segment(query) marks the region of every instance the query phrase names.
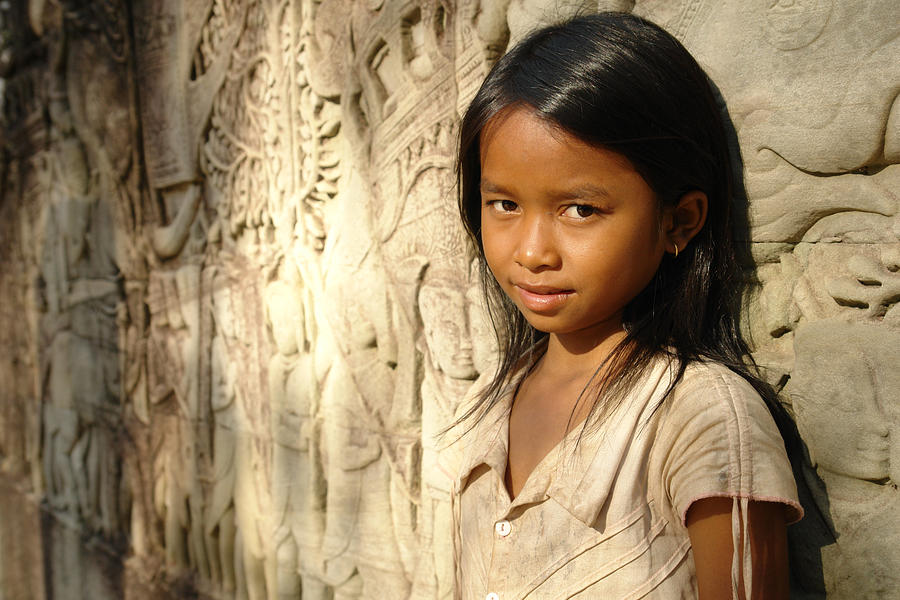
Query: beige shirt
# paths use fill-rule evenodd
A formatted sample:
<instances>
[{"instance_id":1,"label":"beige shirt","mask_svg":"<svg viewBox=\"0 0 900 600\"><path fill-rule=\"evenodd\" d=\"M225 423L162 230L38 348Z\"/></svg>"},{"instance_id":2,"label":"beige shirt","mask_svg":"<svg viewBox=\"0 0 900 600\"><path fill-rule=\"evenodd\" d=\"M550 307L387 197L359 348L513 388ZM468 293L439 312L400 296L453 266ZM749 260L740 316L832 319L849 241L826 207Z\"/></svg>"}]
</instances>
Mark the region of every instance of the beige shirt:
<instances>
[{"instance_id":1,"label":"beige shirt","mask_svg":"<svg viewBox=\"0 0 900 600\"><path fill-rule=\"evenodd\" d=\"M656 410L675 370L661 359L646 379L598 428L578 439L580 428L576 428L540 462L512 502L503 481L507 463L508 418L516 383L508 385L500 402L457 444L462 449L452 496L455 525L456 597L465 600L493 600L595 598L623 599L642 598L696 598L695 571L685 519L690 504L698 499L715 496L733 497L733 537L736 550L742 521L745 528L748 499L785 503L789 523L800 519L802 511L781 436L764 402L745 380L719 364L691 363L670 397ZM745 562L735 558L732 570L734 582L742 570L749 576L750 549L745 545Z\"/></svg>"}]
</instances>

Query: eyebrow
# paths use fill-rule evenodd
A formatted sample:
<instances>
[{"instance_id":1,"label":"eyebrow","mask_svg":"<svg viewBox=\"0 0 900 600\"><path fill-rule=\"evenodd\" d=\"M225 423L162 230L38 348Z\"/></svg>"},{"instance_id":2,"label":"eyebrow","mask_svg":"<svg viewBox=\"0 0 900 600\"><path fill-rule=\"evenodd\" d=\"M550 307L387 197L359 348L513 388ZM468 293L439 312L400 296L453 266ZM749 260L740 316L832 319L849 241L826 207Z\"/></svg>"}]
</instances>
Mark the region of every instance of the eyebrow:
<instances>
[{"instance_id":1,"label":"eyebrow","mask_svg":"<svg viewBox=\"0 0 900 600\"><path fill-rule=\"evenodd\" d=\"M560 200L595 199L602 198L607 199L611 198L611 194L607 188L592 184L584 184L570 189L557 191L552 194L553 199ZM483 178L480 183L480 191L483 193L490 193L509 194L508 190L502 186Z\"/></svg>"},{"instance_id":2,"label":"eyebrow","mask_svg":"<svg viewBox=\"0 0 900 600\"><path fill-rule=\"evenodd\" d=\"M555 198L561 200L594 199L602 198L609 199L611 195L608 189L602 186L591 184L584 184L568 190L564 190L554 194Z\"/></svg>"},{"instance_id":3,"label":"eyebrow","mask_svg":"<svg viewBox=\"0 0 900 600\"><path fill-rule=\"evenodd\" d=\"M490 181L485 179L481 179L479 188L482 193L488 192L489 193L508 193L506 189Z\"/></svg>"}]
</instances>

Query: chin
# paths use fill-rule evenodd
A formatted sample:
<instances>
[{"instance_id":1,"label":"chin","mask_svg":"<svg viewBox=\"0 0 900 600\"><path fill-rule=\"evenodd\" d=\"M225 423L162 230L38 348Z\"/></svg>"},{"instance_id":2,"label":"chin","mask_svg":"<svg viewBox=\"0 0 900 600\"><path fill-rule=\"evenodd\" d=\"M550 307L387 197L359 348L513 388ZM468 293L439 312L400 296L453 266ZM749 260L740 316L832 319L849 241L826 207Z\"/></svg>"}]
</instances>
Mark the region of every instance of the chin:
<instances>
[{"instance_id":1,"label":"chin","mask_svg":"<svg viewBox=\"0 0 900 600\"><path fill-rule=\"evenodd\" d=\"M471 380L476 378L478 374L473 365L470 364L465 366L455 366L445 370L445 373L451 378L461 380Z\"/></svg>"}]
</instances>

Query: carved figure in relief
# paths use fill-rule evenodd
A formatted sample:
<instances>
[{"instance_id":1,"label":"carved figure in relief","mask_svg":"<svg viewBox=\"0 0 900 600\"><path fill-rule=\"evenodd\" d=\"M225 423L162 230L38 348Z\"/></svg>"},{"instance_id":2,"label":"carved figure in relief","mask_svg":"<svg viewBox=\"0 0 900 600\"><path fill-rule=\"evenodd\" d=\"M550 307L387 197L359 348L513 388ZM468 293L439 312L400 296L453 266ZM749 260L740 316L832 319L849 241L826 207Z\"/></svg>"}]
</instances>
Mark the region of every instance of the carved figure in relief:
<instances>
[{"instance_id":1,"label":"carved figure in relief","mask_svg":"<svg viewBox=\"0 0 900 600\"><path fill-rule=\"evenodd\" d=\"M777 263L759 265L758 272L762 287L760 294L750 305L750 322L757 339L767 341L756 353L757 362L771 372L774 380L788 376L793 365L793 331L807 323L825 319L864 322L895 328L900 320L900 277L896 272L900 267L900 243L864 244L823 243L799 245L793 252L781 254Z\"/></svg>"},{"instance_id":2,"label":"carved figure in relief","mask_svg":"<svg viewBox=\"0 0 900 600\"><path fill-rule=\"evenodd\" d=\"M465 290L466 263L463 257L462 233L453 219L453 203L449 201L450 173L441 152L450 153L452 124L449 119L440 119L405 149L396 163L401 194L392 209L381 213L376 221L385 261L393 265L389 272L387 289L395 307L394 330L398 340L397 373L390 423L398 441L407 438L416 441L395 443L397 460L392 476L394 526L408 578L415 580L420 532L416 530L419 523L427 523L431 507L417 506L422 497L422 438L425 425L423 386L419 366L422 345L416 350L421 325L417 308L423 279L435 274L438 279L452 277L455 272L460 283L457 289ZM447 363L443 366L458 375L459 370L472 368ZM451 390L441 390L446 405L452 395ZM459 302L444 309L456 312L463 305ZM419 512L414 519L407 516L412 510ZM448 360L445 352L437 351L442 360ZM459 338L466 345L467 332ZM438 343L438 337L432 337L430 344Z\"/></svg>"},{"instance_id":3,"label":"carved figure in relief","mask_svg":"<svg viewBox=\"0 0 900 600\"><path fill-rule=\"evenodd\" d=\"M222 34L215 55L206 57L198 64L194 56L202 28L214 4L213 0L190 4L174 0L146 0L139 4L135 13L136 46L145 152L150 185L162 194L164 213L168 221L153 232L152 247L162 259L172 258L180 253L187 239L201 200L201 187L198 181L197 158L204 128L207 124L214 96L225 79L232 52L243 27L243 13L229 23L228 30ZM246 10L246 5L242 4L237 10Z\"/></svg>"},{"instance_id":4,"label":"carved figure in relief","mask_svg":"<svg viewBox=\"0 0 900 600\"><path fill-rule=\"evenodd\" d=\"M159 417L153 424L155 437L153 448L153 504L157 516L162 523L165 560L170 568L185 568L188 563L184 534L189 525L186 508L186 493L182 487L187 481L182 478L180 456L182 411L176 398L183 397L179 379L184 371L179 349L184 323L177 308L177 297L170 275L152 274L148 282L147 303L150 314L147 344L147 385L152 408L155 404Z\"/></svg>"},{"instance_id":5,"label":"carved figure in relief","mask_svg":"<svg viewBox=\"0 0 900 600\"><path fill-rule=\"evenodd\" d=\"M393 397L394 383L391 367L381 358L379 348L386 342L376 334L383 329L388 315L369 312L379 306L377 296L386 292L377 277L367 278L374 286L364 285L366 271L361 269L357 274L358 288L344 289L339 297L348 302L339 308L344 314L343 318L324 318L340 323L343 340L340 344L332 331L320 330L316 351L329 365L316 368L320 379L326 477L328 483L323 553L327 581L335 587L336 598L373 597L380 589L386 596L406 597L408 588L394 531L386 517L392 514L391 493L392 462L397 459L387 425ZM374 303L350 299L376 296ZM358 296L351 289L366 290L366 296Z\"/></svg>"},{"instance_id":6,"label":"carved figure in relief","mask_svg":"<svg viewBox=\"0 0 900 600\"><path fill-rule=\"evenodd\" d=\"M49 349L48 373L45 377L47 398L43 400L43 457L46 492L52 507L78 517L80 510L76 486L75 466L72 462L70 455L78 438L78 417L73 396L72 373L70 366L68 347L74 336L67 331L59 334Z\"/></svg>"},{"instance_id":7,"label":"carved figure in relief","mask_svg":"<svg viewBox=\"0 0 900 600\"><path fill-rule=\"evenodd\" d=\"M393 537L398 547L403 577L412 582L414 578L419 544L417 528L421 518L419 505L421 485L421 415L420 381L421 357L416 342L419 330L415 306L424 271L429 263L424 256L413 254L393 265L388 274L386 291L394 308L393 320L397 346L397 359L394 391L386 426L392 433L387 441L388 457L391 466L389 484Z\"/></svg>"},{"instance_id":8,"label":"carved figure in relief","mask_svg":"<svg viewBox=\"0 0 900 600\"><path fill-rule=\"evenodd\" d=\"M895 83L900 76L898 34L892 1L881 0L861 6L827 0L811 0L803 2L683 2L683 11L706 15L684 34L689 47L705 59L727 102L736 124L746 164L746 184L751 203L754 240L776 242L841 238L861 231L869 237L897 236L893 218L898 212L898 202L892 191L897 186L900 133ZM759 95L760 73L765 73L766 95ZM749 38L763 32L768 43L753 43ZM741 52L722 52L725 47L741 48ZM749 62L756 66L751 70L744 68ZM716 28L703 26L715 22Z\"/></svg>"},{"instance_id":9,"label":"carved figure in relief","mask_svg":"<svg viewBox=\"0 0 900 600\"><path fill-rule=\"evenodd\" d=\"M509 39L509 30L506 20L506 11L510 0L494 1L472 0L457 1L454 21L455 25L454 63L457 97L457 113L463 113L495 60L504 52Z\"/></svg>"},{"instance_id":10,"label":"carved figure in relief","mask_svg":"<svg viewBox=\"0 0 900 600\"><path fill-rule=\"evenodd\" d=\"M249 431L242 431L239 435L236 456L235 505L236 536L235 543L235 554L237 558L236 583L239 592L245 592L250 600L262 600L268 597L266 591L275 589L274 564L266 564L267 558L273 555L272 550L267 511L272 505L267 493L268 485L268 465L264 464L269 445L264 438Z\"/></svg>"},{"instance_id":11,"label":"carved figure in relief","mask_svg":"<svg viewBox=\"0 0 900 600\"><path fill-rule=\"evenodd\" d=\"M827 0L806 0L802 2L710 2L699 0L660 3L653 0L636 1L633 11L669 26L708 67L720 87L738 131L746 167L746 180L756 241L775 242L844 238L851 242L853 234L874 238L896 237L897 201L891 190L896 188L900 140L895 85L898 75L898 45L893 2L882 0L855 5ZM764 72L766 95L758 93ZM741 49L723 53L723 48Z\"/></svg>"},{"instance_id":12,"label":"carved figure in relief","mask_svg":"<svg viewBox=\"0 0 900 600\"><path fill-rule=\"evenodd\" d=\"M211 576L214 581L219 581L226 592L234 591L236 587L236 567L235 540L236 533L234 500L236 473L236 459L240 422L237 382L238 376L233 357L228 349L229 343L234 343L237 338L231 294L228 282L213 278L213 314L216 334L212 339L210 366L211 371L210 400L214 424L212 443L213 458L211 495L204 517L207 552L209 557Z\"/></svg>"},{"instance_id":13,"label":"carved figure in relief","mask_svg":"<svg viewBox=\"0 0 900 600\"><path fill-rule=\"evenodd\" d=\"M846 262L846 269L851 275L835 277L826 281L826 291L838 305L859 310L858 320L878 321L885 326L900 328L900 260L900 243L874 246L877 252L876 256L861 254L853 254Z\"/></svg>"},{"instance_id":14,"label":"carved figure in relief","mask_svg":"<svg viewBox=\"0 0 900 600\"><path fill-rule=\"evenodd\" d=\"M47 354L49 414L60 412L53 405L69 405L75 411L64 426L51 416L49 426L56 448L71 446L66 460L53 451L48 461L60 463L49 467L54 478L72 468L75 494L69 502L69 511L89 531L113 540L123 539L133 483L122 468L129 459L121 450L122 408L130 381L120 382L126 363L127 336L122 335L126 321L121 291L123 274L121 201L131 192L126 172L131 163L133 124L130 119L127 64L120 30L113 14L123 7L114 2L84 6L66 2L28 2L30 21L48 51L44 85L49 129L46 174L47 236L41 262L49 313L42 318ZM135 547L143 543L138 527L133 528ZM71 377L73 387L66 391L62 382ZM51 505L59 502L50 494ZM66 374L71 368L81 372Z\"/></svg>"},{"instance_id":15,"label":"carved figure in relief","mask_svg":"<svg viewBox=\"0 0 900 600\"><path fill-rule=\"evenodd\" d=\"M169 418L173 421L174 440L166 444L157 461L164 478L156 495L164 522L164 539L167 562L174 567L194 567L207 579L210 575L203 524L204 496L199 475L200 453L209 457L197 424L209 418L207 401L200 397L199 353L201 348L200 325L200 269L198 265L186 265L171 273L158 273L150 278L149 300L151 315L151 362L155 370L151 375L151 397L160 400L171 396L177 409Z\"/></svg>"},{"instance_id":16,"label":"carved figure in relief","mask_svg":"<svg viewBox=\"0 0 900 600\"><path fill-rule=\"evenodd\" d=\"M91 195L88 165L81 142L75 132L67 101L64 74L56 72L48 81L49 112L51 119L51 152L48 156L47 168L45 173L49 204L46 215L44 240L46 245L42 260L42 272L50 313L62 313L68 308L70 283L80 275L79 270L85 258L91 221L91 210L96 201ZM57 55L56 62L61 63L62 57ZM63 69L59 64L57 71Z\"/></svg>"},{"instance_id":17,"label":"carved figure in relief","mask_svg":"<svg viewBox=\"0 0 900 600\"><path fill-rule=\"evenodd\" d=\"M335 215L322 260L322 278L306 273L303 277L314 293L313 309L318 329L315 347L315 370L321 393L322 453L327 485L324 538L322 548L327 583L334 588L335 598L386 597L407 597L409 586L393 525L392 479L395 470L405 470L403 450L416 442L418 436L396 435L395 422L409 431L408 413L415 400L406 394L400 407L394 407L401 361L395 323L398 316L394 297L389 291L382 260L371 234L370 208L358 205L372 201L369 187L352 164L345 164L346 182L331 208ZM406 507L410 506L409 495L405 496ZM408 386L416 385L413 377Z\"/></svg>"},{"instance_id":18,"label":"carved figure in relief","mask_svg":"<svg viewBox=\"0 0 900 600\"><path fill-rule=\"evenodd\" d=\"M204 505L205 536L212 580L221 581L223 590L233 590L237 598L263 599L277 597L276 555L273 492L273 448L268 387L265 381L265 355L261 353L260 344L264 345L264 310L257 305L266 300L257 285L256 273L248 268L243 257L221 253L203 275L210 291L213 335L210 369L210 400L214 425L212 429L212 464L208 500Z\"/></svg>"},{"instance_id":19,"label":"carved figure in relief","mask_svg":"<svg viewBox=\"0 0 900 600\"><path fill-rule=\"evenodd\" d=\"M377 14L359 14L352 23L353 33L359 37L354 73L361 85L361 93L352 92L342 106L350 140L366 151L357 156L360 173L373 173L367 222L385 264L371 263L380 273L377 289L383 289L391 307L386 320L378 307L369 308L370 322L389 321L393 341L382 335L370 351L350 347L344 352L365 404L373 407L372 416L377 427L387 430L377 436L383 447L384 481L364 492L374 502L385 501L390 508L391 526L387 526L365 513L358 521L372 541L361 547L358 563L364 590L380 587L389 576L398 595L407 596L419 561L423 520L421 502L421 354L416 348L419 323L415 306L423 271L430 262L462 255L461 233L455 226L445 192L450 186L449 158L453 144L453 104L445 101L453 95L448 8L443 2L409 3L384 3ZM367 390L368 372L384 370L386 365L366 358L386 353L386 341L396 348L387 377L391 382L390 394L376 396ZM380 546L398 549L396 557L374 556L367 548ZM329 497L333 497L332 480L329 476Z\"/></svg>"},{"instance_id":20,"label":"carved figure in relief","mask_svg":"<svg viewBox=\"0 0 900 600\"><path fill-rule=\"evenodd\" d=\"M900 568L896 548L900 540L900 493L897 488L900 457L898 430L900 418L895 399L900 386L900 375L894 363L895 350L900 344L900 333L882 326L821 320L798 328L795 337L796 365L786 389L792 401L800 430L808 446L813 463L824 484L837 537L836 546L823 548L829 594L844 598L883 598L898 588Z\"/></svg>"},{"instance_id":21,"label":"carved figure in relief","mask_svg":"<svg viewBox=\"0 0 900 600\"><path fill-rule=\"evenodd\" d=\"M233 53L230 69L213 103L209 129L200 152L200 169L205 178L206 214L213 217L208 236L226 243L263 231L282 249L294 244L321 250L325 235L322 219L323 207L337 191L336 182L340 172L340 155L333 144L342 126L336 99L341 87L333 81L315 89L310 80L329 72L330 56L320 56L319 37L313 33L313 14L328 13L333 1L322 6L309 0L295 0L288 3L266 0L253 5L252 12L265 18L249 18ZM214 10L197 51L199 57L217 53L219 44L215 36L235 18L227 9ZM338 13L342 23L346 25L344 13Z\"/></svg>"},{"instance_id":22,"label":"carved figure in relief","mask_svg":"<svg viewBox=\"0 0 900 600\"><path fill-rule=\"evenodd\" d=\"M391 1L369 11L354 5L350 26L359 48L346 79L359 81L360 88L342 89L343 130L355 147L356 173L381 172L373 181L375 189L365 184L357 189L366 206L363 231L374 231L373 239L353 233L343 222L328 233L335 255L347 252L350 246L369 247L368 256L345 266L331 262L326 271L328 298L346 298L345 306L326 317L333 325L334 335L346 363L332 368L322 391L323 414L330 414L331 386L347 376L363 409L362 429L371 460L358 474L329 466L327 523L325 540L326 564L339 564L327 559L340 538L347 536L347 557L352 556L359 574L360 594L369 598L377 589L392 590L388 595L406 598L415 567L418 542L416 527L419 498L420 414L418 395L415 300L420 272L426 261L412 240L429 235L420 229L416 234L395 236L392 251L382 255L394 266L387 270L374 243L394 235L407 195L401 176L415 181L414 171L400 173L404 159L395 160L403 151L417 159L415 140L428 122L419 89L438 89L430 82L445 82L447 71L446 43L447 7L439 1L410 5ZM329 464L337 452L332 444L350 433L329 425L330 417L325 418ZM338 507L350 498L359 497L360 512L347 519ZM400 129L383 143L369 143L389 121ZM390 161L390 174L375 165L378 161ZM423 223L408 222L410 231ZM385 524L384 511L392 518ZM402 150L409 141L410 151Z\"/></svg>"},{"instance_id":23,"label":"carved figure in relief","mask_svg":"<svg viewBox=\"0 0 900 600\"><path fill-rule=\"evenodd\" d=\"M45 456L45 473L49 481L48 494L52 504L63 508L89 528L111 538L121 533L121 468L113 433L118 425L119 367L117 351L116 307L119 295L116 279L117 272L110 234L113 224L108 202L99 197L95 179L90 174L87 157L73 122L66 89L65 37L59 33L50 46L51 67L46 82L49 105L51 150L46 156L44 184L47 195L43 226L44 248L39 261L49 313L43 315L41 325L46 354L42 361L45 406L45 441L51 448Z\"/></svg>"},{"instance_id":24,"label":"carved figure in relief","mask_svg":"<svg viewBox=\"0 0 900 600\"><path fill-rule=\"evenodd\" d=\"M267 408L267 396L256 397L260 387L252 381L241 381L253 371L237 364L238 382L235 408L238 419L238 426L236 431L234 501L236 535L235 539L236 585L240 598L245 596L252 600L262 600L271 596L276 591L275 550L273 536L272 514L274 509L272 499L272 444ZM237 336L232 348L253 332L242 325L236 332ZM234 354L232 360L247 360L249 356L242 354ZM243 296L242 301L249 301L252 296ZM252 356L256 360L262 357Z\"/></svg>"},{"instance_id":25,"label":"carved figure in relief","mask_svg":"<svg viewBox=\"0 0 900 600\"><path fill-rule=\"evenodd\" d=\"M113 420L117 413L117 356L101 346L93 337L86 337L82 326L77 331L67 330L56 333L48 348L44 372L45 397L44 402L44 468L50 504L86 524L90 530L99 532L111 538L122 532L120 494L121 470L112 432L115 425ZM86 310L98 310L95 303Z\"/></svg>"},{"instance_id":26,"label":"carved figure in relief","mask_svg":"<svg viewBox=\"0 0 900 600\"><path fill-rule=\"evenodd\" d=\"M266 318L277 350L268 363L269 393L273 443L272 473L274 534L277 590L278 597L297 597L302 589L304 598L326 598L326 590L321 578L323 568L320 550L324 529L324 508L325 492L318 449L318 438L314 433L319 396L313 363L310 308L299 272L291 262L285 261L281 268L281 277L267 286L265 293Z\"/></svg>"},{"instance_id":27,"label":"carved figure in relief","mask_svg":"<svg viewBox=\"0 0 900 600\"><path fill-rule=\"evenodd\" d=\"M465 270L428 268L418 296L418 310L422 325L422 351L424 355L424 375L421 386L423 454L421 464L422 477L420 535L423 548L417 570L415 597L449 598L452 593L453 578L452 549L448 543L452 538L449 479L438 461L438 449L442 443L441 433L453 422L459 404L469 391L477 376L490 368L481 360L495 345L483 336L486 315L483 313L477 287L470 285ZM433 579L430 583L422 580L429 577Z\"/></svg>"},{"instance_id":28,"label":"carved figure in relief","mask_svg":"<svg viewBox=\"0 0 900 600\"><path fill-rule=\"evenodd\" d=\"M200 476L204 471L201 463L209 454L207 436L202 435L203 430L200 424L209 420L209 399L201 395L200 367L201 361L200 354L204 349L201 327L201 275L199 266L189 265L180 268L174 272L174 281L177 300L174 309L178 311L183 322L186 335L180 347L182 362L185 368L181 384L176 390L176 397L185 413L181 425L183 433L180 459L187 478L181 485L186 485L187 501L189 516L188 547L191 564L207 580L210 574L203 529L204 493ZM179 399L178 391L184 393Z\"/></svg>"}]
</instances>

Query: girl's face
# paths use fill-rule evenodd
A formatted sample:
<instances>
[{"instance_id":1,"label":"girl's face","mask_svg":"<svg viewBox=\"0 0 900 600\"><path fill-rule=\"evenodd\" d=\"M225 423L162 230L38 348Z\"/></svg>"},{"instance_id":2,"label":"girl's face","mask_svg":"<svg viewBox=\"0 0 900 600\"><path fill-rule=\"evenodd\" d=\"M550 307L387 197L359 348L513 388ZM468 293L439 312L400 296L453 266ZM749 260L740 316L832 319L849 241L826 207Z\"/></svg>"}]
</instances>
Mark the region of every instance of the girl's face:
<instances>
[{"instance_id":1,"label":"girl's face","mask_svg":"<svg viewBox=\"0 0 900 600\"><path fill-rule=\"evenodd\" d=\"M532 326L547 333L597 339L621 331L623 308L652 280L668 244L662 234L670 217L660 215L654 192L623 156L611 151L593 147L542 120L526 108L514 108L494 116L482 132L480 140L481 184L481 234L486 260L495 278Z\"/></svg>"}]
</instances>

